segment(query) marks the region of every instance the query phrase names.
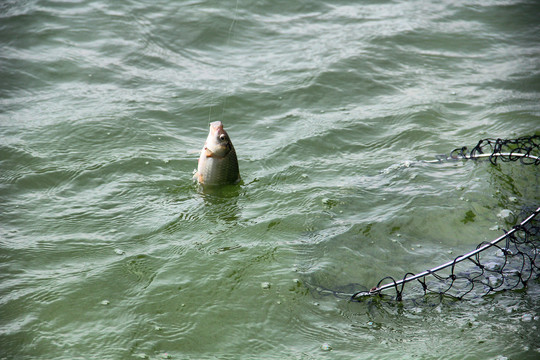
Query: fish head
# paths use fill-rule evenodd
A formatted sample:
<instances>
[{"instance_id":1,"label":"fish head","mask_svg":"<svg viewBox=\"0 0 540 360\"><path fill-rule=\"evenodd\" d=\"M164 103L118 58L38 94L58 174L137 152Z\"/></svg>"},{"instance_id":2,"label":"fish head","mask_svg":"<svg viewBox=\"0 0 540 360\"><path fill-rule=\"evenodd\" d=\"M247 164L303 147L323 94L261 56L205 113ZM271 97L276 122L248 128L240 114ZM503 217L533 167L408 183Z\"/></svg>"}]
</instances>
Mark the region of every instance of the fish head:
<instances>
[{"instance_id":1,"label":"fish head","mask_svg":"<svg viewBox=\"0 0 540 360\"><path fill-rule=\"evenodd\" d=\"M224 129L221 121L217 121L210 123L210 130L206 141L205 148L211 152L213 156L224 157L231 151L232 147L232 143L227 133Z\"/></svg>"}]
</instances>

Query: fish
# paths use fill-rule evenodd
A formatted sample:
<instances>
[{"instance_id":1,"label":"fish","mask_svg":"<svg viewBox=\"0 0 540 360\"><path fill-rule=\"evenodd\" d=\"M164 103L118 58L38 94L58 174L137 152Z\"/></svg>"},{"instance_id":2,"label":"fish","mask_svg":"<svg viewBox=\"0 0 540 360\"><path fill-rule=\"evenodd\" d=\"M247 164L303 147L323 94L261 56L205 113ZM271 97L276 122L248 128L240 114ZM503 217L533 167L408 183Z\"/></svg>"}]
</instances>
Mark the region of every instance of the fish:
<instances>
[{"instance_id":1,"label":"fish","mask_svg":"<svg viewBox=\"0 0 540 360\"><path fill-rule=\"evenodd\" d=\"M209 133L199 158L197 170L194 177L200 185L217 185L238 184L241 180L236 152L231 140L228 134L225 130L221 121L210 122Z\"/></svg>"}]
</instances>

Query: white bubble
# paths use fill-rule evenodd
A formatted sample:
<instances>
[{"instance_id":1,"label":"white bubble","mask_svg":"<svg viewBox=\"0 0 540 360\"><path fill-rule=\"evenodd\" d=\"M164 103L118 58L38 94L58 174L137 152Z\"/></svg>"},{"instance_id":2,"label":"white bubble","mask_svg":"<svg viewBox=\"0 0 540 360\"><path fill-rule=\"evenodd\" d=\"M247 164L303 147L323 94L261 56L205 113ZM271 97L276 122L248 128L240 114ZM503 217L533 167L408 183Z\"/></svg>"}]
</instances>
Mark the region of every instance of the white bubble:
<instances>
[{"instance_id":1,"label":"white bubble","mask_svg":"<svg viewBox=\"0 0 540 360\"><path fill-rule=\"evenodd\" d=\"M327 343L323 343L321 346L321 350L326 351L331 351L332 349L332 347Z\"/></svg>"},{"instance_id":2,"label":"white bubble","mask_svg":"<svg viewBox=\"0 0 540 360\"><path fill-rule=\"evenodd\" d=\"M504 209L500 211L497 216L502 219L505 220L510 218L513 214L512 210Z\"/></svg>"}]
</instances>

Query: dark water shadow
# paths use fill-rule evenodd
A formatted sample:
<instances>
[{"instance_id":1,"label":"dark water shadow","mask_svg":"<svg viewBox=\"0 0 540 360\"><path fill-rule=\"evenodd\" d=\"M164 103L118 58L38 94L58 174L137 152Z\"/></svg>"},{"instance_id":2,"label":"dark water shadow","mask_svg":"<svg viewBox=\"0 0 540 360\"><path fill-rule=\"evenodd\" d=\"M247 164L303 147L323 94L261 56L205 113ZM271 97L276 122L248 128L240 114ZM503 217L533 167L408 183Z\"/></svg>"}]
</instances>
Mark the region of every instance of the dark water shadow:
<instances>
[{"instance_id":1,"label":"dark water shadow","mask_svg":"<svg viewBox=\"0 0 540 360\"><path fill-rule=\"evenodd\" d=\"M209 186L205 186L197 185L197 191L199 196L203 199L204 205L204 213L207 218L229 222L237 222L240 218L241 207L238 205L238 201L242 194L242 189L241 185L231 185Z\"/></svg>"}]
</instances>

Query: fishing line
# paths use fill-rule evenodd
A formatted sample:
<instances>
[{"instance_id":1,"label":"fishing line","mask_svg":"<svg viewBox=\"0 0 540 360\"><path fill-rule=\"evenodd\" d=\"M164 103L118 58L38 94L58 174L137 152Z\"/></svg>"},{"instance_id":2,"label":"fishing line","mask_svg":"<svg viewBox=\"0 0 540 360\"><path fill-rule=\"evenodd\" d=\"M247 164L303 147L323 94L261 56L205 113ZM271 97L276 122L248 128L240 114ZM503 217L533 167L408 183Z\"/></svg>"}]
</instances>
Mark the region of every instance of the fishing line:
<instances>
[{"instance_id":1,"label":"fishing line","mask_svg":"<svg viewBox=\"0 0 540 360\"><path fill-rule=\"evenodd\" d=\"M226 44L228 46L230 45L230 41L237 21L237 17L238 11L239 0L236 0L236 3L234 12L233 19L229 27L228 32ZM221 121L223 121L224 117L227 100L227 96L225 96L222 106ZM231 74L230 66L228 66L227 69L227 84L230 84ZM227 90L226 93L228 92Z\"/></svg>"},{"instance_id":2,"label":"fishing line","mask_svg":"<svg viewBox=\"0 0 540 360\"><path fill-rule=\"evenodd\" d=\"M236 0L236 3L233 18L227 32L227 38L225 42L225 46L229 46L232 35L237 21L237 17L239 2L239 0ZM227 96L225 96L222 106L222 109L219 121L223 121L226 105L227 100ZM231 79L230 70L230 65L227 68L227 84L229 84ZM213 106L210 105L209 112L208 123L212 122L212 110ZM212 104L213 102L214 96L212 93L210 104ZM227 94L229 91L226 87L224 91Z\"/></svg>"}]
</instances>

